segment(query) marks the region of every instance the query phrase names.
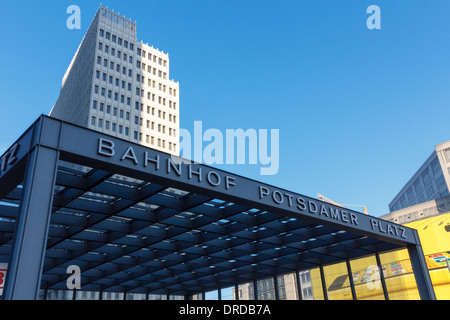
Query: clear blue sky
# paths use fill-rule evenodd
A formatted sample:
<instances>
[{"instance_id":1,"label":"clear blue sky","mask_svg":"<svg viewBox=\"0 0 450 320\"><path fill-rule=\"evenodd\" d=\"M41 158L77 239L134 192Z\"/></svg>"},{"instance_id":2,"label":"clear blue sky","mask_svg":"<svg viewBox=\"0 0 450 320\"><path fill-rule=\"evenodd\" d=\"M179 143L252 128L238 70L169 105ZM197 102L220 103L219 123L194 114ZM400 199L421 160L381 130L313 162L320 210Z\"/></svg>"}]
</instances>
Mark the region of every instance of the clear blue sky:
<instances>
[{"instance_id":1,"label":"clear blue sky","mask_svg":"<svg viewBox=\"0 0 450 320\"><path fill-rule=\"evenodd\" d=\"M377 216L388 213L388 203L432 152L433 146L449 139L450 99L450 0L371 1L359 0L232 0L108 1L103 0L102 4L137 21L138 38L168 53L170 58L170 77L180 82L180 109L181 127L191 130L195 120L202 120L204 128L280 129L280 170L275 176L260 176L257 166L231 166L224 169L313 197L321 193L340 203L365 204L372 215ZM95 0L2 1L0 8L1 45L0 50L0 151L4 151L41 114L48 114L58 96L62 78L100 3ZM70 30L66 27L67 7L73 4L81 8L81 30ZM373 3L381 8L381 30L368 30L366 8Z\"/></svg>"}]
</instances>

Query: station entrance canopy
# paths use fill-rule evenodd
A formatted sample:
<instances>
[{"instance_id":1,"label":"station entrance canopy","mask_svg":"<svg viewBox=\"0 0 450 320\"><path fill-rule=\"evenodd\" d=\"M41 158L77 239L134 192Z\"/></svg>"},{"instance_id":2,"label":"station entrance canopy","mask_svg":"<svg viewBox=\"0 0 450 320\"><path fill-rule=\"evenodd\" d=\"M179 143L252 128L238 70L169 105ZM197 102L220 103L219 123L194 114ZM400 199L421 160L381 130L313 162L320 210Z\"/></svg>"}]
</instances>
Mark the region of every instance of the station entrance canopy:
<instances>
[{"instance_id":1,"label":"station entrance canopy","mask_svg":"<svg viewBox=\"0 0 450 320\"><path fill-rule=\"evenodd\" d=\"M82 290L185 295L191 295L296 271L349 260L407 247L421 299L434 299L434 294L418 236L415 230L201 164L194 163L139 145L42 115L2 157L0 165L0 262L8 262L4 299L37 299L40 289L66 289L67 267L74 264L80 267L82 276Z\"/></svg>"}]
</instances>

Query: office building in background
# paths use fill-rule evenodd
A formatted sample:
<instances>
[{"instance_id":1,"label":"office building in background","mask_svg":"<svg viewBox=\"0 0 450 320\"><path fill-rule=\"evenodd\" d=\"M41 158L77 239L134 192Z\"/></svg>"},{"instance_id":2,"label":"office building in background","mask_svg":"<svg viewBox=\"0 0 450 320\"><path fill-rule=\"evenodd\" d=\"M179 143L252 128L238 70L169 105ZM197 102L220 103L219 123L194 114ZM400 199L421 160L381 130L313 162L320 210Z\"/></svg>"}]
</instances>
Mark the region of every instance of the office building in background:
<instances>
[{"instance_id":1,"label":"office building in background","mask_svg":"<svg viewBox=\"0 0 450 320\"><path fill-rule=\"evenodd\" d=\"M433 152L418 170L389 204L390 216L393 212L424 203L447 197L449 196L450 182L450 140L436 146ZM441 200L439 204L445 203L447 201ZM436 215L440 211L436 209Z\"/></svg>"},{"instance_id":2,"label":"office building in background","mask_svg":"<svg viewBox=\"0 0 450 320\"><path fill-rule=\"evenodd\" d=\"M103 7L100 7L63 78L60 95L51 112L50 116L136 143L175 155L179 154L179 83L169 79L169 58L168 54L137 40L135 23Z\"/></svg>"}]
</instances>

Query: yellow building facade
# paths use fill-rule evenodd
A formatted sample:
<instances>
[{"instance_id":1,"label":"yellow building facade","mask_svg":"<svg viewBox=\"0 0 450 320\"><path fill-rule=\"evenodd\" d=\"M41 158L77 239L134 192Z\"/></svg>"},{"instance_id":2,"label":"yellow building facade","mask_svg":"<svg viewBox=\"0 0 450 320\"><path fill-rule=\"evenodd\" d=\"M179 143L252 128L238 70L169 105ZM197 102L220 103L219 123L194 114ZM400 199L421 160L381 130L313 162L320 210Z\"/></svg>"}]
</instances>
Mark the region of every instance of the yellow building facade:
<instances>
[{"instance_id":1,"label":"yellow building facade","mask_svg":"<svg viewBox=\"0 0 450 320\"><path fill-rule=\"evenodd\" d=\"M450 213L408 223L406 226L417 230L419 235L437 300L450 300L450 248ZM380 259L389 300L416 300L420 299L407 249L387 253L381 254ZM311 278L315 300L324 299L324 286L329 300L348 300L353 299L346 263L342 263L323 267L325 283L323 286L319 268L311 270ZM375 256L350 261L350 267L352 272L356 298L360 300L372 300L385 299L384 292Z\"/></svg>"}]
</instances>

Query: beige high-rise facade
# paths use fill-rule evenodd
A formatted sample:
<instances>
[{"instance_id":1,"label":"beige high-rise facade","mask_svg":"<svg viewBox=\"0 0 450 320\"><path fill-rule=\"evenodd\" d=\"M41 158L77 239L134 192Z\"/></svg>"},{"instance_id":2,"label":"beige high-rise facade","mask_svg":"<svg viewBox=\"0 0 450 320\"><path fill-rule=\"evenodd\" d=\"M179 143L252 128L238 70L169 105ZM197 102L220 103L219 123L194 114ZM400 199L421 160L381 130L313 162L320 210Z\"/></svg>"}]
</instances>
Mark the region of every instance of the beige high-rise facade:
<instances>
[{"instance_id":1,"label":"beige high-rise facade","mask_svg":"<svg viewBox=\"0 0 450 320\"><path fill-rule=\"evenodd\" d=\"M136 34L136 23L119 15L108 9L100 7L69 66L63 79L60 95L49 116L51 116L136 143L175 155L179 155L179 83L169 78L169 58L168 54L138 40Z\"/></svg>"}]
</instances>

